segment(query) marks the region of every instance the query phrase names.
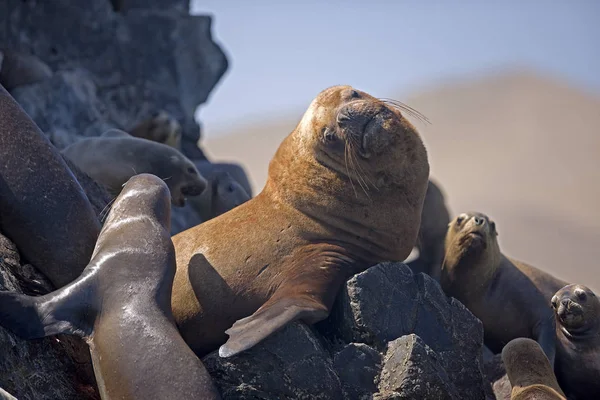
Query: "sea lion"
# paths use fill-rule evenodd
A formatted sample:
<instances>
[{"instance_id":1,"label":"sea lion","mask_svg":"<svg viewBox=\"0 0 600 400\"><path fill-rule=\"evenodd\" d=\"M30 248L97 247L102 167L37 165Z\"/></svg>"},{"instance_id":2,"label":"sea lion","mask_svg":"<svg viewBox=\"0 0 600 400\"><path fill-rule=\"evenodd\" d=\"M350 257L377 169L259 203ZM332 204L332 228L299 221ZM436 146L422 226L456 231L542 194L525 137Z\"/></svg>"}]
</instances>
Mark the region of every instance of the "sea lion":
<instances>
[{"instance_id":1,"label":"sea lion","mask_svg":"<svg viewBox=\"0 0 600 400\"><path fill-rule=\"evenodd\" d=\"M158 177L148 174L140 174L131 178L115 201L101 232L89 263L79 278L65 287L40 297L33 297L11 292L0 292L0 324L22 338L32 339L63 333L82 336L89 344L99 391L103 399L216 399L220 397L206 369L178 333L171 311L170 302L173 279L175 272L175 252L170 236L170 195L167 185Z\"/></svg>"},{"instance_id":2,"label":"sea lion","mask_svg":"<svg viewBox=\"0 0 600 400\"><path fill-rule=\"evenodd\" d=\"M429 172L427 153L420 136L400 111L413 112L407 106L380 100L349 86L334 86L323 91L314 99L298 125L282 143L270 163L267 184L259 195L230 211L173 237L177 255L177 268L172 301L174 315L184 339L198 355L206 354L225 342L218 352L223 358L250 348L291 321L298 320L311 324L326 318L341 285L351 276L384 260L404 260L415 243Z\"/></svg>"},{"instance_id":3,"label":"sea lion","mask_svg":"<svg viewBox=\"0 0 600 400\"><path fill-rule=\"evenodd\" d=\"M226 212L242 204L251 198L239 182L232 177L225 169L221 169L219 164L206 163L196 163L201 174L207 179L208 183L207 187L201 195L190 199L190 203L203 220L205 222Z\"/></svg>"},{"instance_id":4,"label":"sea lion","mask_svg":"<svg viewBox=\"0 0 600 400\"><path fill-rule=\"evenodd\" d=\"M253 197L253 189L248 178L248 175L246 171L240 164L227 162L213 162L206 160L195 160L195 165L203 176L209 175L215 171L215 170L227 172L233 179L239 183L247 194L251 197Z\"/></svg>"},{"instance_id":5,"label":"sea lion","mask_svg":"<svg viewBox=\"0 0 600 400\"><path fill-rule=\"evenodd\" d=\"M120 192L124 183L134 175L142 173L149 173L157 176L165 180L170 190L173 205L183 207L187 196L198 196L205 190L207 183L192 162L179 151L169 146L144 139L134 137L123 131L116 129L105 131L101 136L82 139L63 149L62 153L86 174L104 186L115 196Z\"/></svg>"},{"instance_id":6,"label":"sea lion","mask_svg":"<svg viewBox=\"0 0 600 400\"><path fill-rule=\"evenodd\" d=\"M439 185L429 180L421 217L421 222L417 241L415 246L419 252L419 257L415 260L407 263L414 273L425 273L439 282L441 271L441 267L445 252L445 239L448 226L450 222L450 214L447 207L444 194Z\"/></svg>"},{"instance_id":7,"label":"sea lion","mask_svg":"<svg viewBox=\"0 0 600 400\"><path fill-rule=\"evenodd\" d=\"M17 400L16 398L9 393L4 390L5 389L0 388L0 400Z\"/></svg>"},{"instance_id":8,"label":"sea lion","mask_svg":"<svg viewBox=\"0 0 600 400\"><path fill-rule=\"evenodd\" d=\"M496 224L487 215L476 212L462 213L449 224L445 244L446 251L441 273L441 285L446 294L460 300L484 325L484 343L497 355L510 340L520 337L532 338L538 342L553 365L555 354L555 345L554 322L549 302L553 294L566 283L536 268L503 255L498 246Z\"/></svg>"},{"instance_id":9,"label":"sea lion","mask_svg":"<svg viewBox=\"0 0 600 400\"><path fill-rule=\"evenodd\" d=\"M528 338L518 338L510 341L502 350L502 359L510 382L512 387L511 400L566 400L565 396L558 383L555 375L548 359L537 342Z\"/></svg>"},{"instance_id":10,"label":"sea lion","mask_svg":"<svg viewBox=\"0 0 600 400\"><path fill-rule=\"evenodd\" d=\"M551 299L551 304L555 314L557 339L555 371L560 384L569 399L597 399L600 394L600 301L593 291L582 285L567 285L559 290Z\"/></svg>"},{"instance_id":11,"label":"sea lion","mask_svg":"<svg viewBox=\"0 0 600 400\"><path fill-rule=\"evenodd\" d=\"M2 162L0 162L0 231L16 245L22 257L34 266L48 278L55 287L60 287L77 278L84 268L92 253L100 230L100 224L85 193L59 153L15 100L0 85L0 150Z\"/></svg>"},{"instance_id":12,"label":"sea lion","mask_svg":"<svg viewBox=\"0 0 600 400\"><path fill-rule=\"evenodd\" d=\"M11 91L16 88L21 86L33 84L52 77L53 73L49 66L35 56L17 51L5 49L0 49L0 83L7 91Z\"/></svg>"},{"instance_id":13,"label":"sea lion","mask_svg":"<svg viewBox=\"0 0 600 400\"><path fill-rule=\"evenodd\" d=\"M181 150L181 144L182 128L178 121L166 112L161 110L152 114L150 117L144 120L129 130L129 133L133 136L165 144L178 150Z\"/></svg>"}]
</instances>

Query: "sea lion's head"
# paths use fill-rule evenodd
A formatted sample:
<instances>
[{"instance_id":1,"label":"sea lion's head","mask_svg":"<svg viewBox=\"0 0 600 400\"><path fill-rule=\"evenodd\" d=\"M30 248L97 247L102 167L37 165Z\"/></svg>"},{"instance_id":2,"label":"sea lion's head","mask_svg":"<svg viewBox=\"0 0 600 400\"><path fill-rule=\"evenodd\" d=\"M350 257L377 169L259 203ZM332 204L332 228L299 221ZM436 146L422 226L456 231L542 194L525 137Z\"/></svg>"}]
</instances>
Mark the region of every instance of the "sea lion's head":
<instances>
[{"instance_id":1,"label":"sea lion's head","mask_svg":"<svg viewBox=\"0 0 600 400\"><path fill-rule=\"evenodd\" d=\"M442 270L442 286L449 290L452 281L465 279L458 276L470 276L469 280L474 286L476 282L482 283L491 277L495 271L495 267L499 264L501 255L497 239L498 234L495 222L486 215L479 212L467 212L459 215L449 223L445 241L445 255Z\"/></svg>"},{"instance_id":2,"label":"sea lion's head","mask_svg":"<svg viewBox=\"0 0 600 400\"><path fill-rule=\"evenodd\" d=\"M304 143L303 149L311 152L320 163L338 172L348 175L354 179L357 186L359 179L369 179L377 186L393 184L395 180L402 183L403 179L395 174L404 175L403 169L423 157L424 148L416 130L401 112L415 113L412 109L397 102L383 101L350 86L334 86L323 91L314 99L305 113L296 131L299 140Z\"/></svg>"},{"instance_id":3,"label":"sea lion's head","mask_svg":"<svg viewBox=\"0 0 600 400\"><path fill-rule=\"evenodd\" d=\"M600 302L596 295L590 289L583 285L571 284L560 289L551 299L551 305L554 311L557 324L566 333L572 336L585 335L591 332L596 333L600 326Z\"/></svg>"},{"instance_id":4,"label":"sea lion's head","mask_svg":"<svg viewBox=\"0 0 600 400\"><path fill-rule=\"evenodd\" d=\"M162 110L152 113L151 122L149 129L149 139L165 144L180 150L181 144L182 128L178 121L168 113Z\"/></svg>"},{"instance_id":5,"label":"sea lion's head","mask_svg":"<svg viewBox=\"0 0 600 400\"><path fill-rule=\"evenodd\" d=\"M409 254L416 239L429 172L426 150L416 129L405 117L404 113L416 115L414 110L397 102L381 100L350 86L335 86L324 90L313 100L294 131L283 141L269 167L269 177L265 190L328 226L355 236L346 240L357 243L377 259L403 260Z\"/></svg>"},{"instance_id":6,"label":"sea lion's head","mask_svg":"<svg viewBox=\"0 0 600 400\"><path fill-rule=\"evenodd\" d=\"M173 205L180 207L184 207L187 197L197 196L203 193L207 186L207 181L200 173L194 163L177 151L174 155L170 156L169 161L171 164L169 169L172 171L170 177L166 178L166 182L171 192L172 201Z\"/></svg>"}]
</instances>

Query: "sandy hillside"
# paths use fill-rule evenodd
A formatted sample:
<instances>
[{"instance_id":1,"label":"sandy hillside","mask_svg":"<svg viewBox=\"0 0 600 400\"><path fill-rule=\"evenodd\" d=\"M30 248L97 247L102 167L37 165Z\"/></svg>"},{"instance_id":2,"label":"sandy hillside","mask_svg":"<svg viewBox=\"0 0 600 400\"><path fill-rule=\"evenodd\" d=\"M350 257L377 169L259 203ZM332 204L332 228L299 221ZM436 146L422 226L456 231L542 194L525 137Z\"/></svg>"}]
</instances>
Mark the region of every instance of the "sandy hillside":
<instances>
[{"instance_id":1,"label":"sandy hillside","mask_svg":"<svg viewBox=\"0 0 600 400\"><path fill-rule=\"evenodd\" d=\"M474 80L450 83L411 95L397 98L422 112L432 121L431 126L416 122L428 149L433 178L444 187L452 214L470 210L483 211L495 219L498 227L500 244L506 254L543 268L568 281L586 284L600 293L600 105L600 97L581 91L555 79L526 72L511 71ZM264 186L268 163L280 142L295 126L304 111L299 109L298 115L243 128L221 137L207 137L204 146L215 159L240 161L248 170L257 193Z\"/></svg>"}]
</instances>

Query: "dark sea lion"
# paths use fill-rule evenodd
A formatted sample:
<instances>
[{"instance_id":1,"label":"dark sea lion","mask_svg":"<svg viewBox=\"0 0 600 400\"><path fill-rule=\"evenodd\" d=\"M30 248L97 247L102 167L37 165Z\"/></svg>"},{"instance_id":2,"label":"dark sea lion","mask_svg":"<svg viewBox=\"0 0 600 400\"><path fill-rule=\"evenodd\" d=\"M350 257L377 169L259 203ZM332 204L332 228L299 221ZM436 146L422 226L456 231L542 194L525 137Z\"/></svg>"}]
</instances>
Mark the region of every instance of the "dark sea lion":
<instances>
[{"instance_id":1,"label":"dark sea lion","mask_svg":"<svg viewBox=\"0 0 600 400\"><path fill-rule=\"evenodd\" d=\"M208 182L207 189L199 196L189 199L190 203L201 217L204 222L225 213L249 200L251 197L240 183L232 177L230 173L224 168L222 170L220 165L207 162L196 163L200 172Z\"/></svg>"},{"instance_id":2,"label":"dark sea lion","mask_svg":"<svg viewBox=\"0 0 600 400\"><path fill-rule=\"evenodd\" d=\"M600 395L600 301L593 291L582 285L567 285L559 290L551 299L551 304L555 314L557 339L555 371L560 384L569 399L598 399Z\"/></svg>"},{"instance_id":3,"label":"dark sea lion","mask_svg":"<svg viewBox=\"0 0 600 400\"><path fill-rule=\"evenodd\" d=\"M503 255L499 248L495 223L485 214L473 212L461 214L453 220L449 226L445 243L446 251L441 274L441 285L446 294L459 300L478 318L482 321L484 328L484 343L497 355L510 340L520 337L532 338L538 342L553 365L555 346L554 320L549 302L554 293L566 283L536 268Z\"/></svg>"},{"instance_id":4,"label":"dark sea lion","mask_svg":"<svg viewBox=\"0 0 600 400\"><path fill-rule=\"evenodd\" d=\"M42 61L36 56L9 49L0 49L0 83L8 92L20 86L33 84L52 77L53 73L49 66Z\"/></svg>"},{"instance_id":5,"label":"dark sea lion","mask_svg":"<svg viewBox=\"0 0 600 400\"><path fill-rule=\"evenodd\" d=\"M220 397L205 367L185 343L177 330L171 311L170 301L175 268L175 252L170 236L170 193L165 183L157 177L149 174L140 174L130 179L114 203L101 232L89 264L77 280L63 288L40 297L32 297L11 292L0 292L0 324L26 340L64 333L81 336L88 342L100 393L103 399L216 399Z\"/></svg>"},{"instance_id":6,"label":"dark sea lion","mask_svg":"<svg viewBox=\"0 0 600 400\"><path fill-rule=\"evenodd\" d=\"M182 128L178 121L166 112L161 110L152 114L150 117L144 120L129 130L129 132L132 136L149 140L164 144L179 150L181 149Z\"/></svg>"},{"instance_id":7,"label":"dark sea lion","mask_svg":"<svg viewBox=\"0 0 600 400\"><path fill-rule=\"evenodd\" d=\"M226 172L241 185L245 192L251 197L253 197L253 189L248 178L248 175L246 171L240 164L225 162L213 162L206 160L195 160L195 164L201 174L210 174L215 171L222 171Z\"/></svg>"},{"instance_id":8,"label":"dark sea lion","mask_svg":"<svg viewBox=\"0 0 600 400\"><path fill-rule=\"evenodd\" d=\"M60 287L72 281L80 275L91 255L100 230L100 224L85 193L63 160L60 154L18 104L4 89L0 86L0 152L1 156L0 169L0 231L14 242L23 258L42 272L55 287Z\"/></svg>"},{"instance_id":9,"label":"dark sea lion","mask_svg":"<svg viewBox=\"0 0 600 400\"><path fill-rule=\"evenodd\" d=\"M180 207L184 206L186 197L200 195L206 187L207 183L194 164L179 151L167 145L144 139L134 137L123 131L115 129L107 130L102 136L82 139L63 149L62 153L68 158L82 171L105 187L115 196L120 192L124 183L134 175L142 173L149 173L157 176L165 180L170 190L173 204Z\"/></svg>"},{"instance_id":10,"label":"dark sea lion","mask_svg":"<svg viewBox=\"0 0 600 400\"><path fill-rule=\"evenodd\" d=\"M411 109L396 103L384 102L349 86L335 86L322 91L311 104L296 128L282 143L270 163L268 180L262 192L247 202L224 214L173 237L177 255L177 271L173 292L173 311L182 335L197 354L204 354L226 342L220 349L220 356L227 357L250 348L291 321L298 320L311 324L327 317L340 287L350 276L385 260L405 260L416 240L429 171L426 149L417 131L401 113L401 109L409 113Z\"/></svg>"},{"instance_id":11,"label":"dark sea lion","mask_svg":"<svg viewBox=\"0 0 600 400\"><path fill-rule=\"evenodd\" d=\"M502 359L509 379L512 387L511 400L566 400L563 392L559 386L551 365L538 343L531 339L527 338L518 338L510 341L502 350Z\"/></svg>"},{"instance_id":12,"label":"dark sea lion","mask_svg":"<svg viewBox=\"0 0 600 400\"><path fill-rule=\"evenodd\" d=\"M415 246L419 252L419 257L415 260L408 263L408 265L414 273L426 273L439 282L441 272L441 268L445 252L445 239L450 219L450 214L447 207L444 194L439 185L430 180L428 186L421 216L421 222L417 241Z\"/></svg>"}]
</instances>

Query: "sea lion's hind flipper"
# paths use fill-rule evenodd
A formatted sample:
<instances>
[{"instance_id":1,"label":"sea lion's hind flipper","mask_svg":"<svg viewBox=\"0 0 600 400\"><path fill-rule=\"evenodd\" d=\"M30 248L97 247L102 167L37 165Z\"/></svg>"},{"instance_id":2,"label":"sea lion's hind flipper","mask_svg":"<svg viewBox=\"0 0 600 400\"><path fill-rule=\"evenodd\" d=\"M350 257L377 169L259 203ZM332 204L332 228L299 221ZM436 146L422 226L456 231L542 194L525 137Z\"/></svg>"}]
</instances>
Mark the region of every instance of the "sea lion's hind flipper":
<instances>
[{"instance_id":1,"label":"sea lion's hind flipper","mask_svg":"<svg viewBox=\"0 0 600 400\"><path fill-rule=\"evenodd\" d=\"M8 329L23 339L34 339L62 333L83 336L90 334L93 326L94 313L88 303L89 294L86 290L92 288L78 285L74 283L51 293L40 297L29 296L13 292L4 291L0 292L0 325Z\"/></svg>"},{"instance_id":2,"label":"sea lion's hind flipper","mask_svg":"<svg viewBox=\"0 0 600 400\"><path fill-rule=\"evenodd\" d=\"M38 311L41 304L42 297L34 297L16 293L4 291L0 293L0 325L23 339L34 339L46 336L43 324Z\"/></svg>"},{"instance_id":3,"label":"sea lion's hind flipper","mask_svg":"<svg viewBox=\"0 0 600 400\"><path fill-rule=\"evenodd\" d=\"M296 320L302 320L310 323L322 320L327 317L329 312L326 306L314 300L289 297L284 297L273 301L269 300L258 310L253 315L239 320L234 323L232 327L225 332L229 337L228 341L219 348L219 355L222 357L229 357L239 353L252 347L273 333L284 327L287 324Z\"/></svg>"}]
</instances>

